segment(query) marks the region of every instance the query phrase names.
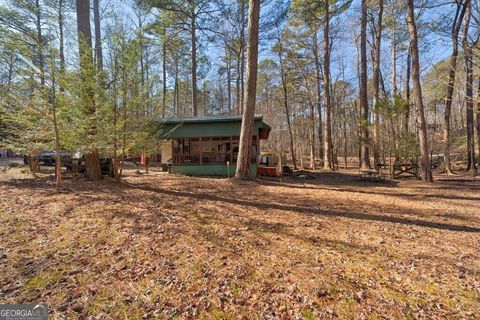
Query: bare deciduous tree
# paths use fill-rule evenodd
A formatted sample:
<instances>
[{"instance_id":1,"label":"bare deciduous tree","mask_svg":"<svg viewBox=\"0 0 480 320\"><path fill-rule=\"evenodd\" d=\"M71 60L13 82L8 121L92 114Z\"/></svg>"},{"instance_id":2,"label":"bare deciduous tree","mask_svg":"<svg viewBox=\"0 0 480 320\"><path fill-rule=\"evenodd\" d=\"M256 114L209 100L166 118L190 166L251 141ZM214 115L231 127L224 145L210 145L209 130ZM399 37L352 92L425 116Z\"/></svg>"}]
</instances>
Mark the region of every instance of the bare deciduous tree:
<instances>
[{"instance_id":1,"label":"bare deciduous tree","mask_svg":"<svg viewBox=\"0 0 480 320\"><path fill-rule=\"evenodd\" d=\"M415 105L417 120L422 168L423 176L423 180L427 182L433 182L430 163L428 142L427 127L423 102L422 91L420 77L420 63L418 47L418 38L414 10L413 0L407 0L407 22L411 44L412 60L412 75L415 98Z\"/></svg>"}]
</instances>

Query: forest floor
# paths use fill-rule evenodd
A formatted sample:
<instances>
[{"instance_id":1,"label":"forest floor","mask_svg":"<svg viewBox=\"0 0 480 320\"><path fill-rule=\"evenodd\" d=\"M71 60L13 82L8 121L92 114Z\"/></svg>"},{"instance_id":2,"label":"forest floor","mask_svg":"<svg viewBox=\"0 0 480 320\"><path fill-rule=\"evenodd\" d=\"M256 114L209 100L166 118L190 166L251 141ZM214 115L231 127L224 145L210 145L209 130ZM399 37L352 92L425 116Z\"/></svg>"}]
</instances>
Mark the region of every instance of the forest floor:
<instances>
[{"instance_id":1,"label":"forest floor","mask_svg":"<svg viewBox=\"0 0 480 320\"><path fill-rule=\"evenodd\" d=\"M425 318L432 319L458 318L475 319L480 318L480 182L460 177L428 184L412 179L379 183L361 182L354 171L316 172L312 180L299 180L294 178L242 181L230 179L191 177L158 173L138 175L132 170L120 185L106 179L99 182L70 179L65 181L65 190L56 191L50 177L46 174L34 179L22 167L0 172L0 303L48 303L53 318L84 319L190 318L217 319L314 319L322 318L369 319Z\"/></svg>"}]
</instances>

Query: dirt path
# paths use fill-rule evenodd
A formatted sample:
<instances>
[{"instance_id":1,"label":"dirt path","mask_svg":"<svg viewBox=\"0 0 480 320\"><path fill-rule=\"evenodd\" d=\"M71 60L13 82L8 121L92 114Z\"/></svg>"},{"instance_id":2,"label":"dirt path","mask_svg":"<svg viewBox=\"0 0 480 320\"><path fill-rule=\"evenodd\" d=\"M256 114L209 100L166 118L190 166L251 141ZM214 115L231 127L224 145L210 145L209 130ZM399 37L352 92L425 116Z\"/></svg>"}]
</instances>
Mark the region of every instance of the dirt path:
<instances>
[{"instance_id":1,"label":"dirt path","mask_svg":"<svg viewBox=\"0 0 480 320\"><path fill-rule=\"evenodd\" d=\"M185 318L306 319L329 318L480 318L480 183L451 180L428 185L412 180L374 184L360 181L352 172L317 173L314 180L285 179L242 182L226 179L201 178L156 174L129 177L121 186L109 181L94 183L82 181L67 181L66 186L71 191L58 193L47 179L32 180L26 175L12 169L0 177L0 302L47 302L56 316L72 318Z\"/></svg>"}]
</instances>

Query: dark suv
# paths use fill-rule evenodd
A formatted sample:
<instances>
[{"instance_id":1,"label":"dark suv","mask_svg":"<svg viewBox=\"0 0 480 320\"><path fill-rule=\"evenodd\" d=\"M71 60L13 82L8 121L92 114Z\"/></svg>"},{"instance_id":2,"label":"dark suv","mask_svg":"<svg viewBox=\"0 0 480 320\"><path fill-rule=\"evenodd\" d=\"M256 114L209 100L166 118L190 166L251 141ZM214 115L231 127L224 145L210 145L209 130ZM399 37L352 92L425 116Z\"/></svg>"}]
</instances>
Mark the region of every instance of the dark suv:
<instances>
[{"instance_id":1,"label":"dark suv","mask_svg":"<svg viewBox=\"0 0 480 320\"><path fill-rule=\"evenodd\" d=\"M48 166L54 166L55 164L56 156L56 152L54 151L44 151L39 154L33 157L39 163L39 165ZM62 163L65 163L71 161L72 157L72 155L68 153L64 152L60 152L60 155ZM24 164L27 165L29 164L29 159L27 155L24 155L23 160Z\"/></svg>"},{"instance_id":2,"label":"dark suv","mask_svg":"<svg viewBox=\"0 0 480 320\"><path fill-rule=\"evenodd\" d=\"M64 152L60 152L61 163L67 170L67 172L75 171L80 174L84 174L86 170L85 160L85 156L79 153L72 154ZM55 166L56 155L55 151L43 151L43 152L35 156L34 157L39 164L43 166ZM100 162L102 174L107 175L113 176L113 165L112 158L108 157L100 157ZM24 155L23 160L25 165L29 165L29 159L27 155Z\"/></svg>"}]
</instances>

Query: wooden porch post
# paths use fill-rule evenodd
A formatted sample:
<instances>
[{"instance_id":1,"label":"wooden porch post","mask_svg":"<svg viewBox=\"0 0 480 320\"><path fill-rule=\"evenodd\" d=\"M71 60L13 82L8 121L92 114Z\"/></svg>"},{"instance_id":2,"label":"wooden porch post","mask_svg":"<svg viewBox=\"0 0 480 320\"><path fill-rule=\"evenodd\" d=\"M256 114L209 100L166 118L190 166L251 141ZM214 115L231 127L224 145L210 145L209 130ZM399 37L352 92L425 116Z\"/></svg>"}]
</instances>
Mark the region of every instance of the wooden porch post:
<instances>
[{"instance_id":1,"label":"wooden porch post","mask_svg":"<svg viewBox=\"0 0 480 320\"><path fill-rule=\"evenodd\" d=\"M199 149L200 159L200 165L202 165L202 157L203 159L202 153L203 155L202 148L202 137L199 137L199 145L200 151Z\"/></svg>"},{"instance_id":2,"label":"wooden porch post","mask_svg":"<svg viewBox=\"0 0 480 320\"><path fill-rule=\"evenodd\" d=\"M259 133L257 130L256 139L257 144L256 142L257 154L255 159L255 163L256 163L258 156L260 153L260 142Z\"/></svg>"},{"instance_id":3,"label":"wooden porch post","mask_svg":"<svg viewBox=\"0 0 480 320\"><path fill-rule=\"evenodd\" d=\"M231 135L230 137L230 154L229 156L230 160L230 164L233 164L233 139Z\"/></svg>"},{"instance_id":4,"label":"wooden porch post","mask_svg":"<svg viewBox=\"0 0 480 320\"><path fill-rule=\"evenodd\" d=\"M173 166L174 165L176 161L174 160L176 160L175 157L175 150L174 152L175 148L174 150L175 139L172 139L171 147L172 149L172 168Z\"/></svg>"}]
</instances>

